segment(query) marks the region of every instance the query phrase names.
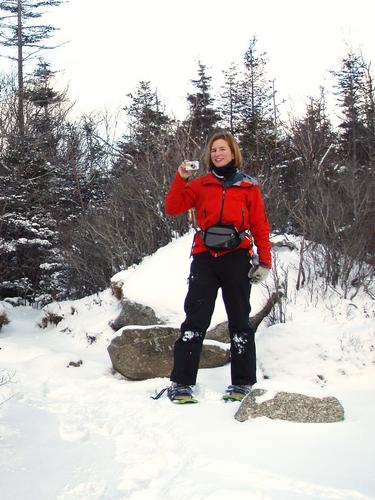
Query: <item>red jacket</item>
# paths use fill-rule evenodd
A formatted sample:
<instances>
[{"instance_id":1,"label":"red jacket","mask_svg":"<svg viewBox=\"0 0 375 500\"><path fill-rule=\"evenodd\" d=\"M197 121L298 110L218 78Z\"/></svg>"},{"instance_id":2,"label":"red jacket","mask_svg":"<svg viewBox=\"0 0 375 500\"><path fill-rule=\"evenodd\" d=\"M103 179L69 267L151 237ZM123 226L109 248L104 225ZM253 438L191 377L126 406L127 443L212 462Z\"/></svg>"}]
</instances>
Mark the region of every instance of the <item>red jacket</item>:
<instances>
[{"instance_id":1,"label":"red jacket","mask_svg":"<svg viewBox=\"0 0 375 500\"><path fill-rule=\"evenodd\" d=\"M255 180L242 173L242 178L229 187L224 187L220 181L210 173L195 179L190 182L184 179L177 173L165 200L165 210L168 215L176 216L192 208L195 208L195 215L198 227L202 230L218 223L222 206L222 223L234 225L238 231L249 230L250 234L243 239L239 248L248 248L252 254L252 237L257 248L260 262L264 267L271 268L271 247L269 237L270 230L260 189ZM208 250L204 244L199 232L195 237L192 252L194 254ZM229 251L223 251L209 250L212 255L220 255Z\"/></svg>"}]
</instances>

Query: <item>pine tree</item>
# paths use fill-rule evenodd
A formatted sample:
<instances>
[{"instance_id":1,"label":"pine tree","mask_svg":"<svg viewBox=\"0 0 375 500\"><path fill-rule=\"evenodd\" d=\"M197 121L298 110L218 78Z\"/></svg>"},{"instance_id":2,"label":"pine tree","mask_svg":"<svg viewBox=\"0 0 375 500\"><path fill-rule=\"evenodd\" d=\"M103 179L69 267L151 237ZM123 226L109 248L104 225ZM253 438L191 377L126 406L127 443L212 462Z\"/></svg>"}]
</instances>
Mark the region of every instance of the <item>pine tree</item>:
<instances>
[{"instance_id":1,"label":"pine tree","mask_svg":"<svg viewBox=\"0 0 375 500\"><path fill-rule=\"evenodd\" d=\"M319 98L310 98L306 108L305 115L301 118L292 120L289 135L289 146L295 159L301 164L303 172L310 172L314 175L324 173L327 169L329 164L329 160L333 158L333 154L337 146L337 137L333 130L332 124L328 116L324 89L322 88Z\"/></svg>"},{"instance_id":2,"label":"pine tree","mask_svg":"<svg viewBox=\"0 0 375 500\"><path fill-rule=\"evenodd\" d=\"M9 181L3 187L3 197L0 204L1 218L0 234L2 245L0 250L3 267L0 296L20 296L25 299L43 302L50 300L54 297L61 297L65 290L66 280L57 219L57 207L60 203L61 161L60 150L65 113L62 106L63 98L59 93L54 91L50 84L51 72L45 63L41 62L25 89L25 129L22 138L16 132L8 134L6 146L2 149L1 162L6 165L8 176L0 178L0 182Z\"/></svg>"},{"instance_id":3,"label":"pine tree","mask_svg":"<svg viewBox=\"0 0 375 500\"><path fill-rule=\"evenodd\" d=\"M282 194L284 200L287 204L291 215L291 223L293 230L300 234L305 234L306 230L304 226L312 217L314 210L319 212L320 208L313 206L316 199L317 186L331 181L335 174L337 158L337 136L334 131L326 110L326 102L324 89L321 89L321 94L318 99L311 97L306 107L305 115L301 118L292 120L286 141L287 145L286 149L287 155L285 163L286 168L281 169Z\"/></svg>"},{"instance_id":4,"label":"pine tree","mask_svg":"<svg viewBox=\"0 0 375 500\"><path fill-rule=\"evenodd\" d=\"M166 114L164 105L160 100L156 91L152 90L150 81L140 81L135 93L127 95L131 100L128 106L124 108L127 114L129 123L129 130L117 144L117 157L115 158L113 171L116 176L122 176L127 180L127 185L138 192L137 199L142 192L142 198L149 198L150 205L161 207L165 190L170 180L170 169L175 170L175 157L171 166L171 156L174 130L173 120Z\"/></svg>"},{"instance_id":5,"label":"pine tree","mask_svg":"<svg viewBox=\"0 0 375 500\"><path fill-rule=\"evenodd\" d=\"M242 121L240 135L245 157L247 161L251 161L257 169L262 168L264 163L268 161L269 155L269 149L275 147L275 125L273 121L273 94L271 81L268 79L266 70L267 64L266 52L258 53L256 37L253 37L247 50L244 56L244 65L245 69L242 84L242 96L241 111Z\"/></svg>"},{"instance_id":6,"label":"pine tree","mask_svg":"<svg viewBox=\"0 0 375 500\"><path fill-rule=\"evenodd\" d=\"M114 147L111 139L102 137L103 122L107 118L94 115L85 115L75 122L68 121L65 126L64 148L62 155L62 173L65 179L66 191L70 198L67 206L74 207L73 213L78 215L90 208L96 207L104 202L106 198L105 187L111 174ZM70 191L67 185L71 186Z\"/></svg>"},{"instance_id":7,"label":"pine tree","mask_svg":"<svg viewBox=\"0 0 375 500\"><path fill-rule=\"evenodd\" d=\"M42 43L53 35L57 28L46 24L36 24L34 20L39 19L44 15L41 9L60 5L65 0L0 0L0 10L3 14L0 17L0 44L6 47L17 49L16 55L11 54L7 57L17 62L18 82L18 106L17 117L19 134L22 136L24 132L24 89L25 85L24 76L24 62L32 57L41 50L52 48Z\"/></svg>"},{"instance_id":8,"label":"pine tree","mask_svg":"<svg viewBox=\"0 0 375 500\"><path fill-rule=\"evenodd\" d=\"M365 101L364 108L365 120L365 124L367 132L367 151L369 160L371 165L375 166L375 99L374 78L371 72L371 66L369 63L366 68L365 83Z\"/></svg>"},{"instance_id":9,"label":"pine tree","mask_svg":"<svg viewBox=\"0 0 375 500\"><path fill-rule=\"evenodd\" d=\"M335 87L343 118L340 124L341 131L341 148L346 161L353 168L367 163L369 159L369 147L368 143L369 131L368 126L373 127L373 120L374 98L372 86L372 81L368 66L364 60L362 55L351 51L342 59L341 68L337 71L331 71L336 78L337 82Z\"/></svg>"},{"instance_id":10,"label":"pine tree","mask_svg":"<svg viewBox=\"0 0 375 500\"><path fill-rule=\"evenodd\" d=\"M0 5L0 43L4 48L6 56L17 63L17 88L14 94L17 103L15 116L11 109L9 118L13 126L9 129L1 154L1 161L7 170L7 175L0 179L2 183L8 177L9 182L5 185L0 206L1 219L0 234L1 241L0 250L3 268L0 296L15 295L35 301L43 294L44 298L41 302L61 293L61 282L62 256L58 249L59 238L56 221L47 205L51 199L51 180L55 175L55 164L58 142L56 135L56 124L52 125L50 111L54 95L45 94L51 89L42 83L41 75L34 74L29 85L25 76L25 63L42 50L50 48L44 43L57 31L53 26L36 22L43 16L43 9L62 4L62 0L1 0ZM33 88L33 84L38 80L37 88ZM46 70L39 65L39 70Z\"/></svg>"},{"instance_id":11,"label":"pine tree","mask_svg":"<svg viewBox=\"0 0 375 500\"><path fill-rule=\"evenodd\" d=\"M224 71L224 75L225 79L224 84L222 87L222 92L219 101L219 111L222 121L222 126L233 134L235 135L241 131L241 125L242 119L241 115L242 107L242 102L241 81L238 72L238 68L236 64L232 63L227 71Z\"/></svg>"},{"instance_id":12,"label":"pine tree","mask_svg":"<svg viewBox=\"0 0 375 500\"><path fill-rule=\"evenodd\" d=\"M195 143L201 147L206 143L208 137L214 130L216 125L220 119L220 117L213 106L214 99L211 95L211 77L207 75L207 70L206 66L199 62L198 67L198 78L195 80L190 80L197 92L188 95L187 100L189 104L189 112L187 120L185 122L185 127L189 130L189 134Z\"/></svg>"},{"instance_id":13,"label":"pine tree","mask_svg":"<svg viewBox=\"0 0 375 500\"><path fill-rule=\"evenodd\" d=\"M127 115L129 124L128 132L124 142L128 143L128 148L132 148L140 153L145 154L156 153L162 147L161 136L167 135L171 121L164 111L164 107L160 101L157 92L152 89L150 81L140 81L135 92L127 95L130 100L130 104L124 108Z\"/></svg>"}]
</instances>

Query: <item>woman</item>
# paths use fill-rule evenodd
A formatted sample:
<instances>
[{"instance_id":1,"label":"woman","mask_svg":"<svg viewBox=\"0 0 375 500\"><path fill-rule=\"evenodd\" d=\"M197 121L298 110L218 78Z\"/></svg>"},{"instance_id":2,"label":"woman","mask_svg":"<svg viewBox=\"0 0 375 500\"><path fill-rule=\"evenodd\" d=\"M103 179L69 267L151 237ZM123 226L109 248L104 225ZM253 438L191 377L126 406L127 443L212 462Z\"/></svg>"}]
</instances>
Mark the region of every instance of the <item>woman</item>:
<instances>
[{"instance_id":1,"label":"woman","mask_svg":"<svg viewBox=\"0 0 375 500\"><path fill-rule=\"evenodd\" d=\"M188 181L192 174L187 161L182 162L166 197L165 210L168 215L176 216L194 207L197 224L200 230L195 236L192 249L193 258L189 278L189 286L184 305L186 317L181 326L181 334L174 347L174 364L170 379L172 383L167 389L170 400L177 403L195 402L192 388L195 384L203 341L213 313L218 290L221 288L227 315L231 342L231 384L222 398L229 400L241 400L256 382L256 358L254 333L249 324L251 283L258 283L266 279L271 267L271 247L269 239L269 226L260 189L256 180L241 172L242 158L238 143L231 134L225 131L218 131L210 137L205 154L205 162L209 168L209 174ZM252 266L250 260L252 253L252 238L257 247L260 264Z\"/></svg>"}]
</instances>

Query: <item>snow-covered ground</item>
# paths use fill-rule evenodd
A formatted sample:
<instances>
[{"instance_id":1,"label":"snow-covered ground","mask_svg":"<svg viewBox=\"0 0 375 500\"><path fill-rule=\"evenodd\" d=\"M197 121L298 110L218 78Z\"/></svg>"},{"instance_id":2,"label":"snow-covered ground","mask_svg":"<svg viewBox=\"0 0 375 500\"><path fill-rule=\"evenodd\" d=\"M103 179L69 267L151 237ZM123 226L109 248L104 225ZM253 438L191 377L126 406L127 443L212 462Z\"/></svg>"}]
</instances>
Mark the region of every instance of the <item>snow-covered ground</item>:
<instances>
[{"instance_id":1,"label":"snow-covered ground","mask_svg":"<svg viewBox=\"0 0 375 500\"><path fill-rule=\"evenodd\" d=\"M233 418L239 403L222 403L221 396L229 382L229 367L200 370L196 392L200 404L184 406L172 405L166 397L155 401L149 397L169 383L168 378L131 382L114 372L106 349L115 334L107 324L118 315L120 305L109 290L84 299L46 306L51 311L58 312L65 317L57 326L38 327L44 312L27 307L16 307L3 303L11 322L0 331L0 378L12 380L0 386L0 459L0 499L5 500L279 500L321 499L362 500L375 498L375 344L374 305L368 296L359 294L351 301L342 299L334 292L323 300L318 291L301 290L297 295L293 290L297 253L284 249L278 253L280 269L288 267L290 297L286 307L287 322L269 327L262 323L257 334L258 366L258 387L273 390L284 390L318 396L335 395L345 407L345 421L333 424L299 424L262 418L240 423ZM159 317L177 327L183 318L182 308L189 266L190 234L164 247L137 266L117 275L115 279L124 281L124 292L128 298L153 307ZM265 302L267 294L264 286L253 287L252 302L254 313ZM225 320L224 307L219 299L212 324Z\"/></svg>"}]
</instances>

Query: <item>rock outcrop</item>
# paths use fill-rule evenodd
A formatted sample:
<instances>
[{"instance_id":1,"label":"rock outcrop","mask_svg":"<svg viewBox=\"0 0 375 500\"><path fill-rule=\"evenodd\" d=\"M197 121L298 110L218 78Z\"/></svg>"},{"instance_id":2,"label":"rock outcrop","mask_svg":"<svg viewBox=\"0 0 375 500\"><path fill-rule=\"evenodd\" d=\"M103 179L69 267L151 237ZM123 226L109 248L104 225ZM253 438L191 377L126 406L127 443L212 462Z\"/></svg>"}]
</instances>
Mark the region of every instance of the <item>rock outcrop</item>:
<instances>
[{"instance_id":1,"label":"rock outcrop","mask_svg":"<svg viewBox=\"0 0 375 500\"><path fill-rule=\"evenodd\" d=\"M171 373L173 358L173 350L174 344L180 333L179 329L169 327L157 326L158 325L145 328L125 328L121 331L120 335L114 338L108 347L108 351L112 362L113 368L127 378L134 380L142 380L157 377L168 377ZM203 346L200 362L200 368L210 368L222 366L229 362L229 346L215 342L206 342Z\"/></svg>"},{"instance_id":2,"label":"rock outcrop","mask_svg":"<svg viewBox=\"0 0 375 500\"><path fill-rule=\"evenodd\" d=\"M235 415L235 419L241 422L258 417L267 417L271 419L277 419L295 422L310 423L327 423L338 422L344 420L344 409L336 397L327 397L319 398L296 393L266 391L262 389L255 389L247 396L242 401L240 407Z\"/></svg>"},{"instance_id":3,"label":"rock outcrop","mask_svg":"<svg viewBox=\"0 0 375 500\"><path fill-rule=\"evenodd\" d=\"M136 325L141 326L162 324L162 322L156 315L154 311L151 307L147 306L134 302L132 302L125 298L121 299L122 306L121 310L119 314L115 319L110 322L110 326L116 331L117 331L125 326L132 325Z\"/></svg>"}]
</instances>

